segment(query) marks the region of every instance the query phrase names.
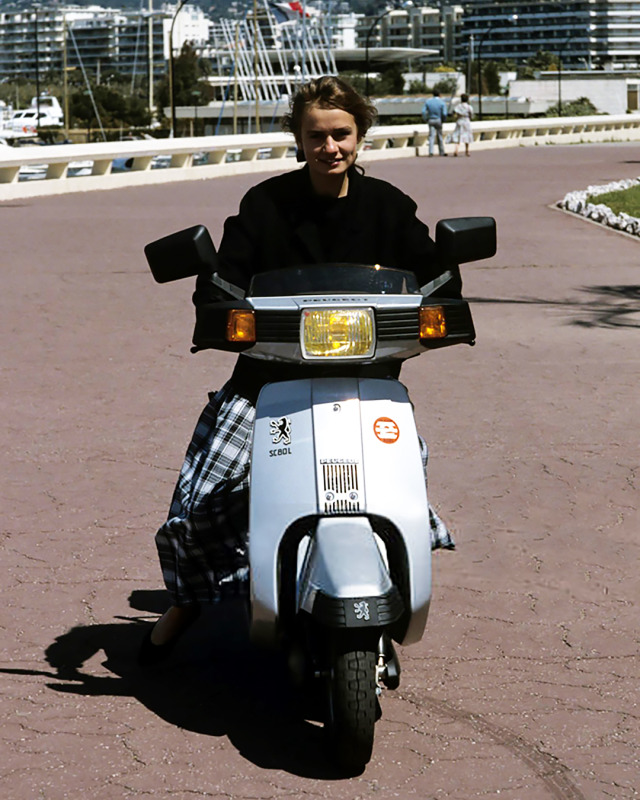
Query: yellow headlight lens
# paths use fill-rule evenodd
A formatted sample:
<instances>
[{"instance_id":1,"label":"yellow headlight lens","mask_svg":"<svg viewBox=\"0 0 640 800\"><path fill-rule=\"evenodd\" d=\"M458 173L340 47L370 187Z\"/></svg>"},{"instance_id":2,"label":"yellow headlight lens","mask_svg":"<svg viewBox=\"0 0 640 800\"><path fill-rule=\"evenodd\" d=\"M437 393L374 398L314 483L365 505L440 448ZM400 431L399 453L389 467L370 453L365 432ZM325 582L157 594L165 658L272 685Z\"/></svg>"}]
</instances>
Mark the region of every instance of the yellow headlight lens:
<instances>
[{"instance_id":1,"label":"yellow headlight lens","mask_svg":"<svg viewBox=\"0 0 640 800\"><path fill-rule=\"evenodd\" d=\"M420 328L420 338L424 339L445 338L447 333L444 310L441 306L427 306L420 308L419 316Z\"/></svg>"},{"instance_id":2,"label":"yellow headlight lens","mask_svg":"<svg viewBox=\"0 0 640 800\"><path fill-rule=\"evenodd\" d=\"M373 308L334 309L330 308L307 308L302 310L301 327L301 345L304 358L356 358L372 356L375 350L374 317Z\"/></svg>"}]
</instances>

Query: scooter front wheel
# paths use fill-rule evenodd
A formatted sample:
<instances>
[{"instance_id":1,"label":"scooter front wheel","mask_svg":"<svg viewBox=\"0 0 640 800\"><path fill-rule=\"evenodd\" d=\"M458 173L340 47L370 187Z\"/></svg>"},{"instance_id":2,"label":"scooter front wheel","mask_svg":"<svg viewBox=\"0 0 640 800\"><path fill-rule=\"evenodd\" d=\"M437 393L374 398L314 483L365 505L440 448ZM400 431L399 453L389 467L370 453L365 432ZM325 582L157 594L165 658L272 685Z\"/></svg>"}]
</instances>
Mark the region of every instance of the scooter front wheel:
<instances>
[{"instance_id":1,"label":"scooter front wheel","mask_svg":"<svg viewBox=\"0 0 640 800\"><path fill-rule=\"evenodd\" d=\"M344 769L353 772L360 772L370 760L373 746L377 704L376 679L376 657L374 652L355 650L346 652L337 652L334 657L331 671L328 679L328 693L329 707L326 728L329 740L328 742L333 760Z\"/></svg>"}]
</instances>

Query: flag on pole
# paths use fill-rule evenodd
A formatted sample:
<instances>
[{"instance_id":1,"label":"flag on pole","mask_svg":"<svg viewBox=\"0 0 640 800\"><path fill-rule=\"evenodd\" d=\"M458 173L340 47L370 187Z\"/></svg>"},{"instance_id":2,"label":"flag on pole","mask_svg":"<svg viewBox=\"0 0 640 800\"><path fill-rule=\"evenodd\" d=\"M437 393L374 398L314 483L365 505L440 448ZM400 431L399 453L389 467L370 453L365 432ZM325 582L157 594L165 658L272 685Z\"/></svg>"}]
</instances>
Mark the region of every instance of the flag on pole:
<instances>
[{"instance_id":1,"label":"flag on pole","mask_svg":"<svg viewBox=\"0 0 640 800\"><path fill-rule=\"evenodd\" d=\"M270 2L269 6L278 23L301 19L304 14L307 18L320 14L318 9L307 7L305 10L300 0L293 0L293 2Z\"/></svg>"}]
</instances>

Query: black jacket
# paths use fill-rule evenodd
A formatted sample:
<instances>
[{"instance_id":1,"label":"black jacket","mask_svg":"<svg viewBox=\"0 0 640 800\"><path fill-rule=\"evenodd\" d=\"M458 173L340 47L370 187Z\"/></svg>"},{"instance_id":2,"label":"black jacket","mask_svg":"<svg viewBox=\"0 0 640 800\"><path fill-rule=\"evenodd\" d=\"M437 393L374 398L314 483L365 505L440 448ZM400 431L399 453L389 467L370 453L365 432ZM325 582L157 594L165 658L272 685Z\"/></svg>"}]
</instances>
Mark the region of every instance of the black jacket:
<instances>
[{"instance_id":1,"label":"black jacket","mask_svg":"<svg viewBox=\"0 0 640 800\"><path fill-rule=\"evenodd\" d=\"M438 291L441 296L460 297L461 282L458 268L438 266L434 245L426 225L416 217L416 204L410 197L388 182L364 176L353 166L350 171L348 196L339 199L320 197L313 192L307 166L266 180L250 189L241 201L239 213L226 220L219 250L218 274L230 282L247 289L253 274L279 268L329 262L375 264L414 271L421 286L439 275L447 268L454 272L454 279ZM238 391L254 401L264 382L304 376L304 368L272 364L240 355L232 379ZM194 303L198 306L216 299L209 274L201 274L197 279ZM400 368L394 363L385 372L396 377ZM381 374L378 365L373 374Z\"/></svg>"},{"instance_id":2,"label":"black jacket","mask_svg":"<svg viewBox=\"0 0 640 800\"><path fill-rule=\"evenodd\" d=\"M348 196L340 199L318 197L312 189L307 166L266 180L250 189L241 201L239 213L226 220L219 250L219 274L230 282L247 290L252 274L279 268L329 262L373 264L415 271L421 286L438 276L444 269L436 263L435 246L429 235L428 227L416 217L416 203L389 182L361 175L355 167L350 170ZM198 277L194 302L199 305L212 299L208 274ZM441 293L449 297L459 297L462 288L458 272L454 280L442 288Z\"/></svg>"}]
</instances>

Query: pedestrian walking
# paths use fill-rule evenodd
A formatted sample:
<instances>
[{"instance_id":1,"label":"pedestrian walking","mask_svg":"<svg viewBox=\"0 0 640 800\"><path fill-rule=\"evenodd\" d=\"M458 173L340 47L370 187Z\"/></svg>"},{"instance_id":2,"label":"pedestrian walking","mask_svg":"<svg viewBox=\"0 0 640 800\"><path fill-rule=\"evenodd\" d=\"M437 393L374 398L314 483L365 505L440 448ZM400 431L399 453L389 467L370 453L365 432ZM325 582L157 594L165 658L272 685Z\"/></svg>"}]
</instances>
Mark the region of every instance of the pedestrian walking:
<instances>
[{"instance_id":1,"label":"pedestrian walking","mask_svg":"<svg viewBox=\"0 0 640 800\"><path fill-rule=\"evenodd\" d=\"M471 120L473 116L473 107L468 103L469 98L467 94L463 93L459 104L454 107L453 111L456 116L456 126L453 133L452 139L455 144L454 156L457 157L460 143L465 144L465 156L470 156L469 147L473 140L473 135L471 125Z\"/></svg>"},{"instance_id":2,"label":"pedestrian walking","mask_svg":"<svg viewBox=\"0 0 640 800\"><path fill-rule=\"evenodd\" d=\"M440 156L446 156L442 129L447 116L447 107L444 101L440 97L440 92L435 88L432 93L432 97L425 102L422 113L422 117L423 121L428 123L429 127L429 156L433 157L434 144L437 138L439 153Z\"/></svg>"}]
</instances>

